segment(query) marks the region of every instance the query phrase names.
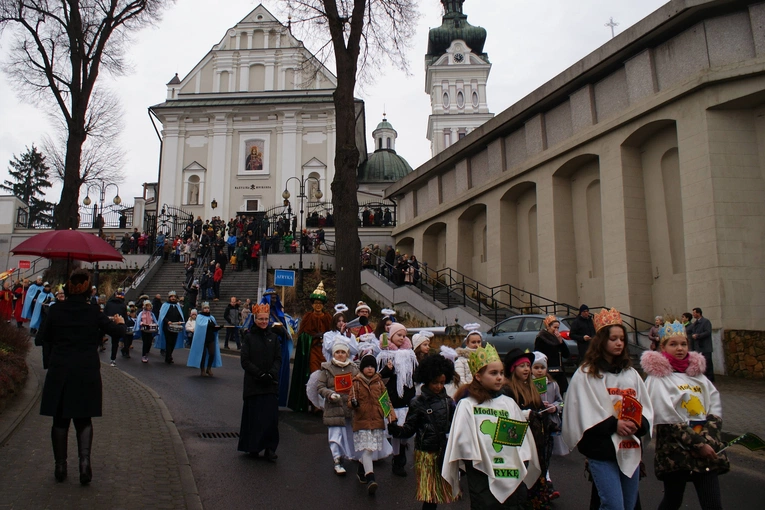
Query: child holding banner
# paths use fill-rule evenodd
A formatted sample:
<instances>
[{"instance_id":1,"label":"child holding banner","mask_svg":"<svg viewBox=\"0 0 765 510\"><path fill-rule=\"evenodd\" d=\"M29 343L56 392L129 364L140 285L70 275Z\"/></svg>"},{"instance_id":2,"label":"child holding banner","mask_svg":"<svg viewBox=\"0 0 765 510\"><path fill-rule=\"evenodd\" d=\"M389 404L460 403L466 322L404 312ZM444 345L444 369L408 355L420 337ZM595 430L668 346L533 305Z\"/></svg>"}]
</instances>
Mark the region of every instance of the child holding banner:
<instances>
[{"instance_id":1,"label":"child holding banner","mask_svg":"<svg viewBox=\"0 0 765 510\"><path fill-rule=\"evenodd\" d=\"M701 353L690 352L685 327L676 320L672 325L668 321L658 329L660 351L647 351L642 355L641 365L648 375L646 382L648 394L653 404L656 439L655 470L657 478L664 483L664 496L659 508L670 510L681 508L686 482L694 484L701 508L705 510L722 508L718 475L729 472L729 463L725 453L717 453L725 446L721 438L722 420L721 416L722 408L719 392L705 375L706 361Z\"/></svg>"},{"instance_id":2,"label":"child holding banner","mask_svg":"<svg viewBox=\"0 0 765 510\"><path fill-rule=\"evenodd\" d=\"M331 359L321 364L317 383L318 393L324 400L323 423L328 426L328 440L334 463L334 471L339 476L344 476L346 471L343 465L343 459L354 459L354 451L351 424L351 411L348 405L353 379L359 371L351 359L349 341L341 332L333 332L329 338L330 332L324 335L324 344L331 353Z\"/></svg>"},{"instance_id":3,"label":"child holding banner","mask_svg":"<svg viewBox=\"0 0 765 510\"><path fill-rule=\"evenodd\" d=\"M523 413L515 401L503 394L504 372L503 364L495 348L490 344L485 348L479 347L470 355L469 364L473 379L470 384L461 386L455 395L457 404L444 457L442 476L452 486L452 495L456 498L459 493L459 470L465 469L472 508L491 508L528 509L526 486L534 483L541 473L533 434L527 433L528 423Z\"/></svg>"},{"instance_id":4,"label":"child holding banner","mask_svg":"<svg viewBox=\"0 0 765 510\"><path fill-rule=\"evenodd\" d=\"M367 485L367 490L370 495L374 495L378 487L373 470L373 455L378 452L382 452L388 444L386 437L386 418L391 421L396 421L396 416L389 399L385 385L377 371L377 361L374 355L368 354L361 359L360 366L360 372L354 377L348 404L353 410L353 442L356 452L361 454L357 475L359 482Z\"/></svg>"},{"instance_id":5,"label":"child holding banner","mask_svg":"<svg viewBox=\"0 0 765 510\"><path fill-rule=\"evenodd\" d=\"M443 453L446 447L448 434L454 414L455 403L446 392L445 387L454 377L454 364L448 359L439 355L425 357L418 366L414 376L415 382L422 384L422 392L410 402L405 422L402 427L395 423L389 424L388 429L394 438L411 437L416 433L414 463L417 488L416 500L423 502L422 510L434 510L439 503L450 503L455 500L452 494L452 488L441 476Z\"/></svg>"}]
</instances>

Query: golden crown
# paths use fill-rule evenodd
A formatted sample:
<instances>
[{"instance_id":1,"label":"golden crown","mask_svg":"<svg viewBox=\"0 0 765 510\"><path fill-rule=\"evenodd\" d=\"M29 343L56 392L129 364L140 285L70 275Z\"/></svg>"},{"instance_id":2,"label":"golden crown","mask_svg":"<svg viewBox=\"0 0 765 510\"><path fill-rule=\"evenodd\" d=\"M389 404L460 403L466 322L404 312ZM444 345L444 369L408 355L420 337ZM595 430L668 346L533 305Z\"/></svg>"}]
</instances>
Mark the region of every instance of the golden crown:
<instances>
[{"instance_id":1,"label":"golden crown","mask_svg":"<svg viewBox=\"0 0 765 510\"><path fill-rule=\"evenodd\" d=\"M551 314L545 318L543 322L545 327L549 327L553 322L559 322L559 320L555 315Z\"/></svg>"},{"instance_id":2,"label":"golden crown","mask_svg":"<svg viewBox=\"0 0 765 510\"><path fill-rule=\"evenodd\" d=\"M671 337L680 337L687 338L685 327L679 321L675 320L673 323L665 322L663 326L660 327L658 332L660 339L660 343L663 344Z\"/></svg>"},{"instance_id":3,"label":"golden crown","mask_svg":"<svg viewBox=\"0 0 765 510\"><path fill-rule=\"evenodd\" d=\"M596 332L603 328L608 326L619 325L623 325L620 312L613 308L609 310L602 309L600 313L595 315L593 320Z\"/></svg>"},{"instance_id":4,"label":"golden crown","mask_svg":"<svg viewBox=\"0 0 765 510\"><path fill-rule=\"evenodd\" d=\"M501 359L493 345L489 344L485 347L478 347L475 351L470 353L468 360L468 364L472 375L474 375L481 369L491 363L497 361L501 362Z\"/></svg>"},{"instance_id":5,"label":"golden crown","mask_svg":"<svg viewBox=\"0 0 765 510\"><path fill-rule=\"evenodd\" d=\"M269 304L256 304L252 306L252 313L257 314L270 314L270 308Z\"/></svg>"},{"instance_id":6,"label":"golden crown","mask_svg":"<svg viewBox=\"0 0 765 510\"><path fill-rule=\"evenodd\" d=\"M323 285L323 281L320 282L316 289L310 294L309 299L310 301L319 300L326 304L327 298L326 293Z\"/></svg>"}]
</instances>

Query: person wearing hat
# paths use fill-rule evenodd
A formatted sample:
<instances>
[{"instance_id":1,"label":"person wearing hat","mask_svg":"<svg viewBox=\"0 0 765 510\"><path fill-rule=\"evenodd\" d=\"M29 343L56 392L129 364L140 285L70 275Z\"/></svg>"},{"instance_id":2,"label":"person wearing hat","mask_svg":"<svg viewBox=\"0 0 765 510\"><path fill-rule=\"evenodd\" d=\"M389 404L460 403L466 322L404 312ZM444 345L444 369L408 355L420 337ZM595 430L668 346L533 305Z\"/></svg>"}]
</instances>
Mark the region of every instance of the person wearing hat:
<instances>
[{"instance_id":1,"label":"person wearing hat","mask_svg":"<svg viewBox=\"0 0 765 510\"><path fill-rule=\"evenodd\" d=\"M589 471L601 502L601 508L614 508L633 509L637 503L642 452L642 437L650 433L653 423L653 407L641 375L632 366L626 342L626 329L622 322L620 311L604 309L594 317L595 334L591 341L583 362L571 379L564 403L563 418L563 440L570 450L575 447L588 459Z\"/></svg>"},{"instance_id":2,"label":"person wearing hat","mask_svg":"<svg viewBox=\"0 0 765 510\"><path fill-rule=\"evenodd\" d=\"M590 342L595 335L595 329L589 308L586 304L582 304L579 309L579 313L575 319L571 322L569 335L572 340L576 341L578 350L578 364L581 366L590 344Z\"/></svg>"},{"instance_id":3,"label":"person wearing hat","mask_svg":"<svg viewBox=\"0 0 765 510\"><path fill-rule=\"evenodd\" d=\"M560 321L556 316L551 314L546 317L543 322L544 329L539 332L535 340L534 349L544 354L549 361L548 372L556 381L562 393L565 393L568 387L568 381L564 370L563 359L567 359L570 355L569 348L559 333Z\"/></svg>"},{"instance_id":4,"label":"person wearing hat","mask_svg":"<svg viewBox=\"0 0 765 510\"><path fill-rule=\"evenodd\" d=\"M51 439L55 462L54 475L57 481L62 482L67 478L68 439L70 423L75 423L79 462L79 480L82 485L90 484L92 477L90 457L93 435L92 417L102 417L102 387L98 349L104 333L116 338L123 336L125 329L123 318L118 315L108 317L89 303L90 273L83 269L76 269L69 278L65 290L67 299L50 307L48 318L41 326L39 335L44 345L51 346L50 361L42 392L40 415L53 417Z\"/></svg>"},{"instance_id":5,"label":"person wearing hat","mask_svg":"<svg viewBox=\"0 0 765 510\"><path fill-rule=\"evenodd\" d=\"M193 280L190 286L188 286L185 292L185 296L183 310L184 317L188 317L191 309L196 308L199 292L199 284L198 280Z\"/></svg>"},{"instance_id":6,"label":"person wearing hat","mask_svg":"<svg viewBox=\"0 0 765 510\"><path fill-rule=\"evenodd\" d=\"M429 331L422 331L412 336L412 348L419 363L429 355L430 351L430 340L433 336L433 333Z\"/></svg>"},{"instance_id":7,"label":"person wearing hat","mask_svg":"<svg viewBox=\"0 0 765 510\"><path fill-rule=\"evenodd\" d=\"M158 325L156 317L152 311L152 305L147 296L141 296L147 298L142 301L142 310L135 319L134 332L139 333L142 340L142 363L148 363L148 352L149 354L153 341L153 337L157 334L150 330Z\"/></svg>"},{"instance_id":8,"label":"person wearing hat","mask_svg":"<svg viewBox=\"0 0 765 510\"><path fill-rule=\"evenodd\" d=\"M269 288L264 293L259 304L264 305L269 305L269 324L279 339L281 348L282 360L282 366L279 373L279 406L283 407L287 406L289 394L291 361L290 360L293 348L292 329L290 325L291 317L285 313L281 302L278 295L273 288ZM243 330L250 330L254 325L255 316L252 312L243 326Z\"/></svg>"},{"instance_id":9,"label":"person wearing hat","mask_svg":"<svg viewBox=\"0 0 765 510\"><path fill-rule=\"evenodd\" d=\"M220 353L220 348L218 340L218 332L220 328L215 319L210 313L210 306L208 302L203 302L201 306L201 311L198 315L195 309L192 311L195 321L193 329L193 335L189 354L186 366L199 368L201 377L212 377L212 368L216 368L222 366L222 361Z\"/></svg>"},{"instance_id":10,"label":"person wearing hat","mask_svg":"<svg viewBox=\"0 0 765 510\"><path fill-rule=\"evenodd\" d=\"M178 302L176 292L172 289L168 294L168 301L161 306L158 321L160 328L157 336L155 339L155 347L165 351L165 364L174 364L172 355L175 348L183 348L184 344L183 336L179 335L178 332L169 330L172 323L176 327L179 325L183 326L185 322L181 306Z\"/></svg>"},{"instance_id":11,"label":"person wearing hat","mask_svg":"<svg viewBox=\"0 0 765 510\"><path fill-rule=\"evenodd\" d=\"M35 282L28 286L24 299L21 316L25 320L30 320L34 310L34 303L35 303L39 293L43 291L43 279L41 276L37 276Z\"/></svg>"},{"instance_id":12,"label":"person wearing hat","mask_svg":"<svg viewBox=\"0 0 765 510\"><path fill-rule=\"evenodd\" d=\"M369 321L369 317L371 312L371 308L364 301L358 301L355 311L356 316L362 321L366 321L366 324L352 329L351 331L358 339L361 335L374 332L374 328L373 324ZM366 319L361 319L363 317Z\"/></svg>"},{"instance_id":13,"label":"person wearing hat","mask_svg":"<svg viewBox=\"0 0 765 510\"><path fill-rule=\"evenodd\" d=\"M124 298L124 292L121 288L116 291L114 296L107 301L104 308L104 313L108 316L112 316L117 315L121 316L126 323L128 318L127 309ZM111 347L110 366L115 367L116 365L116 357L120 341L123 337L116 338L110 337Z\"/></svg>"},{"instance_id":14,"label":"person wearing hat","mask_svg":"<svg viewBox=\"0 0 765 510\"><path fill-rule=\"evenodd\" d=\"M95 285L91 287L91 290L90 303L94 305L99 305L99 299L98 290L96 286Z\"/></svg>"},{"instance_id":15,"label":"person wearing hat","mask_svg":"<svg viewBox=\"0 0 765 510\"><path fill-rule=\"evenodd\" d=\"M42 291L39 292L34 302L34 306L30 322L30 332L32 335L36 334L40 326L42 317L42 310L43 304L53 301L55 297L51 290L51 286L49 282L44 282Z\"/></svg>"},{"instance_id":16,"label":"person wearing hat","mask_svg":"<svg viewBox=\"0 0 765 510\"><path fill-rule=\"evenodd\" d=\"M133 347L132 346L133 341L136 337L136 334L134 330L138 311L134 301L129 301L127 305L127 314L125 322L126 326L126 332L123 338L121 354L123 358L130 359L130 351Z\"/></svg>"},{"instance_id":17,"label":"person wearing hat","mask_svg":"<svg viewBox=\"0 0 765 510\"><path fill-rule=\"evenodd\" d=\"M313 309L301 318L297 335L297 350L295 356L290 391L288 401L288 407L294 411L303 412L310 409L305 387L311 373L321 368L321 364L324 357L322 350L322 344L323 334L332 328L332 316L323 310L327 299L322 281L318 286L309 297Z\"/></svg>"}]
</instances>

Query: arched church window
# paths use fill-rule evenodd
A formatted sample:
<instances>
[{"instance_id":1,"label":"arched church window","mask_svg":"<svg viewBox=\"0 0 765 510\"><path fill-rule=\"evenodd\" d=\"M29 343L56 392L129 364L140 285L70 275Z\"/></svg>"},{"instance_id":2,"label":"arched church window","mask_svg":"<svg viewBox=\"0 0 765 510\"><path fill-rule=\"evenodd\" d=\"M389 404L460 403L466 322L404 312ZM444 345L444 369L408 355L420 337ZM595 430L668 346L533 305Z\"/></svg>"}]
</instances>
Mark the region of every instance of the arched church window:
<instances>
[{"instance_id":1,"label":"arched church window","mask_svg":"<svg viewBox=\"0 0 765 510\"><path fill-rule=\"evenodd\" d=\"M200 180L198 176L193 175L188 178L187 199L187 205L199 205L200 184Z\"/></svg>"},{"instance_id":2,"label":"arched church window","mask_svg":"<svg viewBox=\"0 0 765 510\"><path fill-rule=\"evenodd\" d=\"M379 137L378 149L382 149L383 147L383 141L382 136L380 139Z\"/></svg>"},{"instance_id":3,"label":"arched church window","mask_svg":"<svg viewBox=\"0 0 765 510\"><path fill-rule=\"evenodd\" d=\"M391 139L392 138L388 137L386 139L386 147L387 149L391 149Z\"/></svg>"},{"instance_id":4,"label":"arched church window","mask_svg":"<svg viewBox=\"0 0 765 510\"><path fill-rule=\"evenodd\" d=\"M475 91L473 91L472 96L472 101L473 107L477 108L479 105L479 97L477 92Z\"/></svg>"},{"instance_id":5,"label":"arched church window","mask_svg":"<svg viewBox=\"0 0 765 510\"><path fill-rule=\"evenodd\" d=\"M465 101L464 100L464 95L462 91L459 91L457 94L457 105L459 108L463 108L464 106Z\"/></svg>"},{"instance_id":6,"label":"arched church window","mask_svg":"<svg viewBox=\"0 0 765 510\"><path fill-rule=\"evenodd\" d=\"M447 92L444 92L443 95L443 104L444 108L448 108L450 104L450 101L449 96Z\"/></svg>"}]
</instances>

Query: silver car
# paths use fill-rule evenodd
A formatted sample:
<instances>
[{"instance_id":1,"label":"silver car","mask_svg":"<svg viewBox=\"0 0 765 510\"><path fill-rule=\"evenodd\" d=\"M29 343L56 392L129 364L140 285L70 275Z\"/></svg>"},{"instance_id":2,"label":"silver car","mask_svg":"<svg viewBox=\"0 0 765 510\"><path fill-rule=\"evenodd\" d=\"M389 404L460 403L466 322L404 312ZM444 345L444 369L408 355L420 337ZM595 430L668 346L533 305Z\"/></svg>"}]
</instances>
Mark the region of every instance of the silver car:
<instances>
[{"instance_id":1,"label":"silver car","mask_svg":"<svg viewBox=\"0 0 765 510\"><path fill-rule=\"evenodd\" d=\"M541 314L528 314L512 316L497 324L486 333L485 337L486 341L494 346L502 358L511 348L518 348L524 351L534 352L534 344L538 334L544 327L543 321L547 315ZM570 357L563 360L565 364L575 364L578 360L578 351L576 342L569 338L570 328L568 322L574 318L557 316L560 323L559 333L566 343L570 353Z\"/></svg>"}]
</instances>

